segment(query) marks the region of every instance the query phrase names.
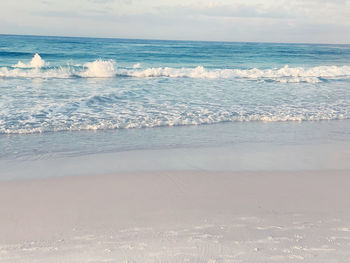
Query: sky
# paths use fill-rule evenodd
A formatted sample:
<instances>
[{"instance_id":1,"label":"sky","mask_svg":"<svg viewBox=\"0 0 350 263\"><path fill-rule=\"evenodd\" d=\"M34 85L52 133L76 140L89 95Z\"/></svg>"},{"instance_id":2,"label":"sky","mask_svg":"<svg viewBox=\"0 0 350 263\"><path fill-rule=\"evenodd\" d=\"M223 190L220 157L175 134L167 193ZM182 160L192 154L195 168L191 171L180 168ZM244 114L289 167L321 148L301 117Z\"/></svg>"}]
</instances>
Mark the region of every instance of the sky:
<instances>
[{"instance_id":1,"label":"sky","mask_svg":"<svg viewBox=\"0 0 350 263\"><path fill-rule=\"evenodd\" d=\"M342 43L350 44L350 0L243 0L142 0L0 0L0 34L50 35L125 38L187 40L234 41L317 43Z\"/></svg>"}]
</instances>

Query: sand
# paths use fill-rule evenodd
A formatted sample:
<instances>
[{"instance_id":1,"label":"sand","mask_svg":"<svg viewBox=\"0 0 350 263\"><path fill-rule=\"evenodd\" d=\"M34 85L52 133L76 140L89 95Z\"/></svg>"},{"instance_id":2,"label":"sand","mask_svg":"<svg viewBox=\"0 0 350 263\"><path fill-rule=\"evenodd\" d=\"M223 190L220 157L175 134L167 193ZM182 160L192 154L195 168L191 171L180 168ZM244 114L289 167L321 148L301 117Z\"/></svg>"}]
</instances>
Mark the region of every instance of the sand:
<instances>
[{"instance_id":1,"label":"sand","mask_svg":"<svg viewBox=\"0 0 350 263\"><path fill-rule=\"evenodd\" d=\"M0 183L0 262L300 262L350 262L350 173L346 171L252 172L162 172L124 173L111 175L89 176L72 176L43 179L24 180Z\"/></svg>"}]
</instances>

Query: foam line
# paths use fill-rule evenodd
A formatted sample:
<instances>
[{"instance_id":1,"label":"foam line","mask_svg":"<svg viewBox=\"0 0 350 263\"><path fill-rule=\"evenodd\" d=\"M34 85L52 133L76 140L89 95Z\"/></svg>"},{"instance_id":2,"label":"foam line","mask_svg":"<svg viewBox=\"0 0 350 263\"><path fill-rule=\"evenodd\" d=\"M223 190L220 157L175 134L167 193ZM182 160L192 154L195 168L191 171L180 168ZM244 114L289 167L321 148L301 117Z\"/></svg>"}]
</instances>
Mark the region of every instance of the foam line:
<instances>
[{"instance_id":1,"label":"foam line","mask_svg":"<svg viewBox=\"0 0 350 263\"><path fill-rule=\"evenodd\" d=\"M281 68L261 69L254 68L252 69L207 69L201 66L186 68L155 67L142 69L139 63L134 64L131 69L118 68L117 63L113 60L104 60L100 59L77 66L72 66L68 64L64 66L51 67L36 53L30 63L26 64L20 61L17 64L10 67L4 67L0 68L0 77L46 78L73 78L77 77L88 78L109 78L124 77L147 78L158 78L162 77L173 78L215 79L244 79L260 81L274 81L284 83L296 83L300 82L315 83L321 82L328 79L345 79L350 78L350 66L321 66L305 68L303 67L290 67L287 65Z\"/></svg>"}]
</instances>

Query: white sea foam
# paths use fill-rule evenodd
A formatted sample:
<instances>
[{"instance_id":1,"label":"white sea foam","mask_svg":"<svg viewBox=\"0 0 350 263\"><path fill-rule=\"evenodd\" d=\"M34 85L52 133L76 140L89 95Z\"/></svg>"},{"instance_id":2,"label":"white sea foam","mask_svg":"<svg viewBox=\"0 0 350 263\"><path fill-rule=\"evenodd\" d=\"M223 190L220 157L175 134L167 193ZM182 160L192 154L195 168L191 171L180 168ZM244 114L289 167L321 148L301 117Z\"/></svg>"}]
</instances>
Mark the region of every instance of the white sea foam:
<instances>
[{"instance_id":1,"label":"white sea foam","mask_svg":"<svg viewBox=\"0 0 350 263\"><path fill-rule=\"evenodd\" d=\"M240 69L222 69L208 70L201 66L194 68L179 68L181 69L167 67L161 68L150 68L143 70L130 70L125 72L126 75L139 78L152 77L162 77L179 78L183 77L209 79L219 79L244 78L254 80L269 80L286 83L305 82L314 83L321 82L320 78L339 78L343 77L348 78L350 77L350 66L321 66L309 68L305 68L299 67L291 68L287 65L282 68L266 69L257 69L255 68L246 70Z\"/></svg>"},{"instance_id":2,"label":"white sea foam","mask_svg":"<svg viewBox=\"0 0 350 263\"><path fill-rule=\"evenodd\" d=\"M132 129L162 127L166 127L213 124L227 122L292 122L314 121L350 119L350 112L342 113L329 111L312 114L313 110L308 110L304 109L303 113L299 112L290 112L287 110L273 113L263 112L258 112L250 114L244 112L240 114L230 114L226 111L217 110L210 112L204 108L183 114L174 109L168 109L169 113L165 113L160 109L149 114L145 114L148 108L140 108L139 106L129 108L124 110L120 109L116 110L118 114L114 113L113 119L109 119L112 113L104 107L104 111L98 116L94 113L88 112L88 109L80 108L80 113L75 116L68 116L64 114L58 113L43 120L34 116L42 114L39 109L22 117L25 119L10 127L5 123L0 125L0 134L25 134L49 132L66 131L96 130L117 129Z\"/></svg>"},{"instance_id":3,"label":"white sea foam","mask_svg":"<svg viewBox=\"0 0 350 263\"><path fill-rule=\"evenodd\" d=\"M303 67L290 67L287 65L281 68L261 69L254 68L252 69L207 69L202 66L198 66L193 68L182 68L156 67L141 69L141 64L137 63L133 65L133 69L128 69L118 68L115 60L102 60L100 59L80 65L73 66L69 65L57 67L46 67L47 63L36 53L30 63L26 64L20 61L11 67L4 67L0 68L0 77L48 78L73 78L77 76L85 78L110 78L117 77L154 78L160 77L177 78L212 79L243 79L261 81L272 81L284 83L296 83L300 82L315 83L321 82L325 79L345 79L350 78L350 66L321 66L305 68Z\"/></svg>"},{"instance_id":4,"label":"white sea foam","mask_svg":"<svg viewBox=\"0 0 350 263\"><path fill-rule=\"evenodd\" d=\"M72 76L72 70L68 68L60 67L43 70L41 70L38 68L21 69L21 68L8 69L7 67L4 67L0 68L0 77L4 77L15 78L19 77L22 78L40 78L44 79L57 78L71 78Z\"/></svg>"},{"instance_id":5,"label":"white sea foam","mask_svg":"<svg viewBox=\"0 0 350 263\"><path fill-rule=\"evenodd\" d=\"M29 64L26 64L20 61L17 61L19 62L11 67L18 68L40 68L44 66L45 65L45 61L41 58L39 54L36 53Z\"/></svg>"},{"instance_id":6,"label":"white sea foam","mask_svg":"<svg viewBox=\"0 0 350 263\"><path fill-rule=\"evenodd\" d=\"M111 60L107 60L107 61L99 59L95 61L84 64L84 69L87 69L84 71L76 74L79 76L84 77L93 77L97 78L99 77L106 78L113 77L116 75L115 66L115 61Z\"/></svg>"}]
</instances>

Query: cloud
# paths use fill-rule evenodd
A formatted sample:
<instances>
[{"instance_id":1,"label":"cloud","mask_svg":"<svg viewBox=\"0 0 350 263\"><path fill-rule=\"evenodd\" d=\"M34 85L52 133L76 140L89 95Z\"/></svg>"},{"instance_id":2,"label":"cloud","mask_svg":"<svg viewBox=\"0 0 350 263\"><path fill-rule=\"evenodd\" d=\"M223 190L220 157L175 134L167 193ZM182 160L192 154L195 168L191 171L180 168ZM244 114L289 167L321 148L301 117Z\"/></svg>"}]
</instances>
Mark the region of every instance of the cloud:
<instances>
[{"instance_id":1,"label":"cloud","mask_svg":"<svg viewBox=\"0 0 350 263\"><path fill-rule=\"evenodd\" d=\"M133 2L133 0L89 0L90 2L100 4L113 3L118 2L116 3L128 4L132 4Z\"/></svg>"},{"instance_id":2,"label":"cloud","mask_svg":"<svg viewBox=\"0 0 350 263\"><path fill-rule=\"evenodd\" d=\"M325 42L350 43L350 1L340 0L331 1L321 0L282 0L278 1L270 0L156 0L63 0L59 1L49 0L40 0L34 1L29 5L27 0L1 0L0 19L1 17L0 33L69 35L74 36L143 38L172 39L205 40L246 41L291 42Z\"/></svg>"},{"instance_id":3,"label":"cloud","mask_svg":"<svg viewBox=\"0 0 350 263\"><path fill-rule=\"evenodd\" d=\"M224 17L236 17L255 18L260 17L265 18L269 18L282 19L290 17L294 17L294 14L282 7L270 7L258 6L242 4L229 5L225 4L214 4L213 3L206 5L180 5L173 7L162 6L157 8L160 12L179 15L180 14L190 16L201 15L201 16Z\"/></svg>"}]
</instances>

